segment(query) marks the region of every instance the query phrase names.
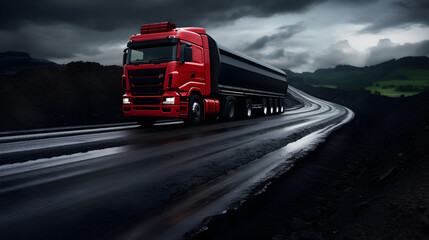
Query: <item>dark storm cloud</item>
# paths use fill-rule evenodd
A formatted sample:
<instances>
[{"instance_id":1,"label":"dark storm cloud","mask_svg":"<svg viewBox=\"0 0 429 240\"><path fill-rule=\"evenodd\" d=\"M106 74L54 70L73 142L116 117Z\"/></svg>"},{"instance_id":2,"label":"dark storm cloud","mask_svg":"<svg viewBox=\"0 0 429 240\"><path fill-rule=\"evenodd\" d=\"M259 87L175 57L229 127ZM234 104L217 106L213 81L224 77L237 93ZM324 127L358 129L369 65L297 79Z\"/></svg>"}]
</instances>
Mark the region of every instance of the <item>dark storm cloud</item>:
<instances>
[{"instance_id":1,"label":"dark storm cloud","mask_svg":"<svg viewBox=\"0 0 429 240\"><path fill-rule=\"evenodd\" d=\"M277 61L277 63L273 63L277 66L282 69L292 69L305 65L309 64L309 58L310 56L308 52L297 52L299 53L291 52L286 52L285 50L284 57L280 59L282 61Z\"/></svg>"},{"instance_id":2,"label":"dark storm cloud","mask_svg":"<svg viewBox=\"0 0 429 240\"><path fill-rule=\"evenodd\" d=\"M315 68L329 68L338 65L346 64L356 66L369 66L393 59L397 59L406 56L429 56L429 40L425 40L420 42L415 43L395 44L389 39L380 39L377 45L369 49L367 54L364 53L352 48L347 40L343 40L333 44L323 52L323 53L316 57L313 64Z\"/></svg>"},{"instance_id":3,"label":"dark storm cloud","mask_svg":"<svg viewBox=\"0 0 429 240\"><path fill-rule=\"evenodd\" d=\"M355 49L353 49L347 40L343 40L333 44L328 48L321 54L315 58L314 63L315 68L326 68L331 67L342 64L347 64L356 66L361 65L364 61L364 55Z\"/></svg>"},{"instance_id":4,"label":"dark storm cloud","mask_svg":"<svg viewBox=\"0 0 429 240\"><path fill-rule=\"evenodd\" d=\"M96 56L104 62L109 62L108 58L114 58L117 50L120 61L120 48L125 45L130 35L138 33L140 24L171 20L179 26L201 26L212 30L231 25L234 32L218 32L218 36L223 37L242 34L243 30L253 28L242 21L235 21L246 17L261 17L267 18L289 13L303 15L323 4L336 13L337 6L343 7L338 15L347 19L338 18L339 21L350 21L369 26L363 31L374 32L397 26L404 27L412 23L428 26L429 20L426 16L429 11L429 0L297 0L220 0L212 1L190 0L160 0L154 1L132 0L125 1L109 0L0 0L0 51L15 50L28 52L35 57L49 59L77 59L82 56ZM256 36L249 45L241 47L244 52L264 61L282 68L288 68L309 64L311 54L304 49L317 49L317 43L313 46L308 42L303 45L297 39L296 33L308 31L312 25L310 18L296 20L304 23L283 26L264 36ZM353 59L350 53L338 51L338 55L333 56L334 61L326 54L319 57L319 64L324 57L329 64L342 60ZM283 49L286 39L291 52ZM331 19L324 16L313 16L317 19ZM291 47L299 47L301 52L297 52ZM114 45L115 50L107 50ZM240 22L243 26L233 25ZM361 13L357 9L365 9ZM108 53L102 51L114 51Z\"/></svg>"},{"instance_id":5,"label":"dark storm cloud","mask_svg":"<svg viewBox=\"0 0 429 240\"><path fill-rule=\"evenodd\" d=\"M362 32L366 32L377 33L385 29L396 27L394 28L402 27L404 28L411 24L419 24L425 26L429 26L429 19L428 15L429 11L429 0L394 0L388 2L386 6L381 9L375 9L376 13L372 12L368 12L368 14L364 14L358 17L355 21L358 22L365 23L365 22L370 24L369 26L362 30Z\"/></svg>"},{"instance_id":6,"label":"dark storm cloud","mask_svg":"<svg viewBox=\"0 0 429 240\"><path fill-rule=\"evenodd\" d=\"M33 56L41 58L66 58L76 56L80 54L95 54L101 52L97 47L106 43L106 41L126 42L128 37L132 34L137 33L141 24L162 21L171 20L179 26L202 26L206 27L229 23L244 16L271 16L278 13L293 12L306 9L317 0L290 1L278 0L241 0L237 1L225 0L210 1L190 0L166 0L152 1L130 0L126 1L112 0L24 0L18 1L0 0L0 44L0 51L15 50L30 52Z\"/></svg>"},{"instance_id":7,"label":"dark storm cloud","mask_svg":"<svg viewBox=\"0 0 429 240\"><path fill-rule=\"evenodd\" d=\"M256 59L257 59L281 69L291 69L299 67L305 65L309 64L310 54L307 52L291 52L287 51L282 48L278 48L274 50L267 53L253 52L249 53L249 55Z\"/></svg>"},{"instance_id":8,"label":"dark storm cloud","mask_svg":"<svg viewBox=\"0 0 429 240\"><path fill-rule=\"evenodd\" d=\"M225 0L209 1L189 0L175 1L171 0L159 1L151 1L131 0L127 1L107 0L93 0L89 1L81 0L25 0L19 1L1 0L1 21L0 29L17 29L30 23L37 24L44 24L63 23L101 30L110 30L122 27L126 24L131 24L170 20L178 21L179 25L212 24L236 19L246 16L270 16L277 13L290 12L300 10L312 4L316 0L291 1L269 0L264 1L252 0L243 0L237 1Z\"/></svg>"},{"instance_id":9,"label":"dark storm cloud","mask_svg":"<svg viewBox=\"0 0 429 240\"><path fill-rule=\"evenodd\" d=\"M311 5L327 1L309 0L302 0L298 1L292 0L240 0L236 1L226 0L207 1L195 0L175 0L151 1L131 0L125 1L111 0L23 0L19 1L1 0L1 16L0 29L16 29L29 24L39 24L43 25L63 23L105 31L123 27L129 24L134 25L159 21L174 20L179 26L196 25L202 25L207 26L238 19L244 16L266 17L281 13L295 12L307 9ZM368 2L368 0L352 1L330 0L340 2Z\"/></svg>"},{"instance_id":10,"label":"dark storm cloud","mask_svg":"<svg viewBox=\"0 0 429 240\"><path fill-rule=\"evenodd\" d=\"M257 39L252 43L247 46L246 49L248 51L261 49L265 47L267 45L284 40L286 40L290 38L297 33L298 33L304 30L303 24L301 23L296 23L298 24L290 25L285 25L278 28L276 33L275 33L271 35L265 35Z\"/></svg>"},{"instance_id":11,"label":"dark storm cloud","mask_svg":"<svg viewBox=\"0 0 429 240\"><path fill-rule=\"evenodd\" d=\"M309 54L306 52L292 52L284 50L284 45L287 40L291 38L295 35L305 30L304 24L301 22L295 24L289 25L284 25L276 29L275 33L269 35L265 35L258 38L243 48L242 49L243 52L255 58L272 65L282 69L289 69L305 65L309 63ZM266 49L274 49L274 50L267 51Z\"/></svg>"},{"instance_id":12,"label":"dark storm cloud","mask_svg":"<svg viewBox=\"0 0 429 240\"><path fill-rule=\"evenodd\" d=\"M366 61L366 65L372 65L380 63L387 60L396 59L400 58L404 56L429 56L429 40L425 40L420 42L415 43L397 44L393 43L390 39L381 39L376 46L369 49L369 54Z\"/></svg>"},{"instance_id":13,"label":"dark storm cloud","mask_svg":"<svg viewBox=\"0 0 429 240\"><path fill-rule=\"evenodd\" d=\"M0 51L14 50L19 51L24 51L29 53L34 57L46 59L58 58L57 59L77 57L79 55L93 55L101 53L100 46L108 44L114 44L119 40L125 44L128 40L129 36L136 31L125 29L120 29L113 31L90 31L79 27L67 25L48 25L40 26L30 25L21 28L15 31L2 31L0 41ZM117 56L120 56L120 51Z\"/></svg>"}]
</instances>

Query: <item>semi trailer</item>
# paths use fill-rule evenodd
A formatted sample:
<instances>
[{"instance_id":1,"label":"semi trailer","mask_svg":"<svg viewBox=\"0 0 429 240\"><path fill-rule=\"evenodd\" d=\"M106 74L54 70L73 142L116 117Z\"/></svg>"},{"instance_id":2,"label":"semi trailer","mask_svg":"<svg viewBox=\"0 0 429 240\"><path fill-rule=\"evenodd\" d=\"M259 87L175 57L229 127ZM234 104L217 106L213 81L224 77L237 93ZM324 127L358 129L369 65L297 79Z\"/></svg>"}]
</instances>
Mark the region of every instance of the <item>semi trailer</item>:
<instances>
[{"instance_id":1,"label":"semi trailer","mask_svg":"<svg viewBox=\"0 0 429 240\"><path fill-rule=\"evenodd\" d=\"M151 125L158 119L165 118L180 118L193 125L197 125L207 118L219 117L228 120L233 120L239 117L249 118L258 115L266 116L284 112L284 101L288 89L287 75L281 70L245 55L220 45L202 28L176 28L175 24L168 22L141 25L140 34L132 35L123 54L124 73L122 77L122 87L125 92L123 96L123 115L135 117L139 123L146 126Z\"/></svg>"}]
</instances>

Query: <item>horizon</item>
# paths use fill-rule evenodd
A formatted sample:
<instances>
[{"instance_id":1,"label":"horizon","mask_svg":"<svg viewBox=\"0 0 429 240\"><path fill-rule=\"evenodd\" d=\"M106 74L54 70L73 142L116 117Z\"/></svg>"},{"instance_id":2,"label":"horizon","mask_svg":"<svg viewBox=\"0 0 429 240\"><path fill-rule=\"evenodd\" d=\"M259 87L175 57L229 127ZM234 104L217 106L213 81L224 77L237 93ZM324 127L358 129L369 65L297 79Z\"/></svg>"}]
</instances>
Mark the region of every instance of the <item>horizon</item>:
<instances>
[{"instance_id":1,"label":"horizon","mask_svg":"<svg viewBox=\"0 0 429 240\"><path fill-rule=\"evenodd\" d=\"M375 63L371 65L360 66L356 66L347 64L340 64L333 66L329 67L319 68L309 72L310 71L297 72L290 69L279 69L285 71L289 71L297 74L308 73L313 73L317 71L317 70L330 69L334 69L340 66L347 66L351 67L360 68L371 67L386 63L386 62L397 61L401 59L408 58L425 58L429 59L429 56L406 56L398 58L394 58L381 62ZM75 60L68 62L64 63L60 63L46 59L34 58L31 53L26 52L9 50L10 51L0 52L0 54L6 54L6 56L8 52L15 53L21 53L28 54L29 57L38 60L43 60L43 61L47 60L52 62L58 65L66 65L72 63L78 62L89 63L95 63L99 64L103 66L113 66L122 67L122 65L114 64L104 64L99 62L93 61Z\"/></svg>"},{"instance_id":2,"label":"horizon","mask_svg":"<svg viewBox=\"0 0 429 240\"><path fill-rule=\"evenodd\" d=\"M318 69L344 65L362 67L408 56L429 56L429 19L425 16L429 9L429 0L385 0L371 1L367 0L351 1L326 0L322 1L311 0L302 2L274 0L261 2L248 0L237 3L229 1L201 2L190 4L185 0L178 3L167 0L162 3L136 3L130 7L114 0L103 1L103 5L81 1L54 1L43 0L38 2L28 1L26 9L16 2L6 1L1 2L2 15L0 51L14 50L28 52L35 58L45 59L61 64L76 61L84 61L97 62L104 65L121 65L122 53L130 36L137 33L142 24L171 20L179 27L198 26L203 27L218 43L281 69L288 69L295 72L312 72ZM121 17L116 17L118 12L127 12ZM163 9L162 13L152 9Z\"/></svg>"}]
</instances>

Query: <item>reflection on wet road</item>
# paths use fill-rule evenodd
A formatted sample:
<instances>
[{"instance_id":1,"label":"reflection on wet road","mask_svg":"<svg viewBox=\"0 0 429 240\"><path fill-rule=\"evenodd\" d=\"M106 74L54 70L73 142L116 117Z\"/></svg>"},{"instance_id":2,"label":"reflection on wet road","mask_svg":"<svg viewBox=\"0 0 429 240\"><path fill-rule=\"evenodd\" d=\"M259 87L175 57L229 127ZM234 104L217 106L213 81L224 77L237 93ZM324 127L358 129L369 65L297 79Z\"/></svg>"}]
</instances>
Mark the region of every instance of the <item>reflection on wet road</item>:
<instances>
[{"instance_id":1,"label":"reflection on wet road","mask_svg":"<svg viewBox=\"0 0 429 240\"><path fill-rule=\"evenodd\" d=\"M291 107L283 114L274 116L229 122L214 122L195 127L189 127L179 122L162 122L149 129L143 129L133 125L94 131L66 133L35 134L0 138L0 239L90 239L97 238L130 239L179 239L186 233L204 226L203 222L206 218L223 212L263 189L271 177L281 174L288 170L299 157L313 149L333 131L353 118L353 112L341 106L314 98L292 87L289 93L301 103Z\"/></svg>"}]
</instances>

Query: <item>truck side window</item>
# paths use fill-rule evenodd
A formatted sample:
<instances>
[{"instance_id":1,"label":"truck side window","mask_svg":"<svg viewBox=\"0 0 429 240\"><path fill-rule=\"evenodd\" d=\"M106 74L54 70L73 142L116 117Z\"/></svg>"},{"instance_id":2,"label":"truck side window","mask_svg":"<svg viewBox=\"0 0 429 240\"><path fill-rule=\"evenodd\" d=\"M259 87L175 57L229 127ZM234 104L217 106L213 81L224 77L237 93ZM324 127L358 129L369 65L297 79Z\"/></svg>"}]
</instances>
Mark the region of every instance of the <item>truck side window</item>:
<instances>
[{"instance_id":1,"label":"truck side window","mask_svg":"<svg viewBox=\"0 0 429 240\"><path fill-rule=\"evenodd\" d=\"M198 46L194 45L193 48L193 62L198 63L203 63L203 55L202 48L201 48Z\"/></svg>"}]
</instances>

